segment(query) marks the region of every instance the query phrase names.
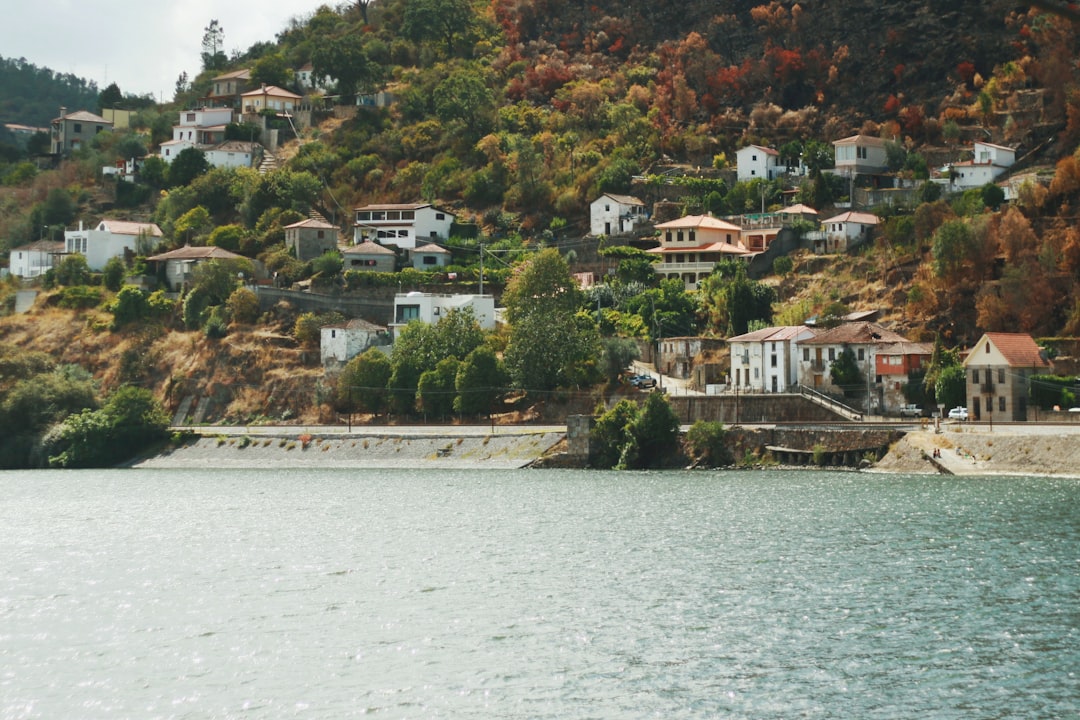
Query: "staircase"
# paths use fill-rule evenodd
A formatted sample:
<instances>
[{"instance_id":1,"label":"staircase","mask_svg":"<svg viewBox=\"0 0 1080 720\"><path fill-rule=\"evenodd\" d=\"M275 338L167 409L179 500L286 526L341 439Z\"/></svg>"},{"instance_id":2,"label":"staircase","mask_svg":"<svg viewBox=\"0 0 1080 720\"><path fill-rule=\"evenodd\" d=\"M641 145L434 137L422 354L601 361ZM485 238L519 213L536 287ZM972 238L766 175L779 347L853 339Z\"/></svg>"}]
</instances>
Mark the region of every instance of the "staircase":
<instances>
[{"instance_id":1,"label":"staircase","mask_svg":"<svg viewBox=\"0 0 1080 720\"><path fill-rule=\"evenodd\" d=\"M863 421L863 414L857 410L834 399L826 395L817 392L803 385L799 385L799 391L802 396L808 400L837 414L842 416L851 421Z\"/></svg>"}]
</instances>

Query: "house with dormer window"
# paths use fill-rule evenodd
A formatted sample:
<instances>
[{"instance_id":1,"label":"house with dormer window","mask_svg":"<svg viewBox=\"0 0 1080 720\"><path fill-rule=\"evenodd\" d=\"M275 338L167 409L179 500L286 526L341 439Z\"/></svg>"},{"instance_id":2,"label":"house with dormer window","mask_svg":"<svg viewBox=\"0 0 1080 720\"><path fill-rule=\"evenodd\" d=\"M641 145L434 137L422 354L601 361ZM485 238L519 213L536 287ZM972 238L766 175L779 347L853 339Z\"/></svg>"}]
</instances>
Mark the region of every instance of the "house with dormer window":
<instances>
[{"instance_id":1,"label":"house with dormer window","mask_svg":"<svg viewBox=\"0 0 1080 720\"><path fill-rule=\"evenodd\" d=\"M434 241L447 241L455 215L428 203L413 203L409 204L370 204L354 210L354 242L358 244L370 240L376 241L380 244L411 250L417 247L418 241L422 244Z\"/></svg>"},{"instance_id":2,"label":"house with dormer window","mask_svg":"<svg viewBox=\"0 0 1080 720\"><path fill-rule=\"evenodd\" d=\"M153 251L162 242L163 234L157 224L105 219L91 229L84 228L81 222L77 230L65 231L65 254L83 254L91 271L101 271L110 258L119 257L126 261Z\"/></svg>"},{"instance_id":3,"label":"house with dormer window","mask_svg":"<svg viewBox=\"0 0 1080 720\"><path fill-rule=\"evenodd\" d=\"M1029 334L992 332L985 333L968 353L963 362L967 380L966 389L968 417L972 420L1010 422L1027 420L1029 381L1032 376L1048 372L1050 365L1040 348Z\"/></svg>"}]
</instances>

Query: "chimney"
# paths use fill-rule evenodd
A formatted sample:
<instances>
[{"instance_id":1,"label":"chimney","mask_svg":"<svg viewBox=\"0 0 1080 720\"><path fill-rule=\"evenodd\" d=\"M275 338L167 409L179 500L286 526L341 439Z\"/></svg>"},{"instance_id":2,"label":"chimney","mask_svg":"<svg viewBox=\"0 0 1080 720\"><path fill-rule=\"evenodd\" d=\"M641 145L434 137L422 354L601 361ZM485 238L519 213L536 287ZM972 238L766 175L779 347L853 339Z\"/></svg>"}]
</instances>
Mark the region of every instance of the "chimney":
<instances>
[{"instance_id":1,"label":"chimney","mask_svg":"<svg viewBox=\"0 0 1080 720\"><path fill-rule=\"evenodd\" d=\"M62 119L67 113L67 109L64 105L60 107L60 112L59 117Z\"/></svg>"}]
</instances>

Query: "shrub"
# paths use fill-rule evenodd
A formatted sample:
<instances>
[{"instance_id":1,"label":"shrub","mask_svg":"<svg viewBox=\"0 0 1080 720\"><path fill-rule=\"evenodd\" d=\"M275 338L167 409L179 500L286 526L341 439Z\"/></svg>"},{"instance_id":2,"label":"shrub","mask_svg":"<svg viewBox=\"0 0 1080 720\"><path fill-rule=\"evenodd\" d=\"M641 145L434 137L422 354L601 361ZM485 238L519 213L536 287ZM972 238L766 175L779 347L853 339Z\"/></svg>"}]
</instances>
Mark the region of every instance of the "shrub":
<instances>
[{"instance_id":1,"label":"shrub","mask_svg":"<svg viewBox=\"0 0 1080 720\"><path fill-rule=\"evenodd\" d=\"M234 322L245 324L251 324L257 321L259 316L259 305L258 298L253 291L247 288L242 287L235 289L226 302L228 314Z\"/></svg>"},{"instance_id":2,"label":"shrub","mask_svg":"<svg viewBox=\"0 0 1080 720\"><path fill-rule=\"evenodd\" d=\"M116 292L121 289L126 271L122 258L114 257L108 260L105 265L102 272L102 283L106 289L112 292Z\"/></svg>"},{"instance_id":3,"label":"shrub","mask_svg":"<svg viewBox=\"0 0 1080 720\"><path fill-rule=\"evenodd\" d=\"M143 321L150 315L150 307L145 293L139 288L132 286L124 286L117 294L115 298L109 305L109 309L114 315L112 329L116 330L129 323Z\"/></svg>"},{"instance_id":4,"label":"shrub","mask_svg":"<svg viewBox=\"0 0 1080 720\"><path fill-rule=\"evenodd\" d=\"M773 272L778 275L785 276L790 274L794 268L794 260L789 256L783 255L774 259L773 264Z\"/></svg>"},{"instance_id":5,"label":"shrub","mask_svg":"<svg viewBox=\"0 0 1080 720\"><path fill-rule=\"evenodd\" d=\"M727 431L723 423L711 421L703 421L699 420L693 424L687 434L686 440L691 455L698 464L706 464L713 467L731 465L734 461L733 455L727 443Z\"/></svg>"},{"instance_id":6,"label":"shrub","mask_svg":"<svg viewBox=\"0 0 1080 720\"><path fill-rule=\"evenodd\" d=\"M102 301L102 292L98 289L80 285L76 286L66 287L58 293L57 303L61 308L70 309L85 309L95 307Z\"/></svg>"}]
</instances>

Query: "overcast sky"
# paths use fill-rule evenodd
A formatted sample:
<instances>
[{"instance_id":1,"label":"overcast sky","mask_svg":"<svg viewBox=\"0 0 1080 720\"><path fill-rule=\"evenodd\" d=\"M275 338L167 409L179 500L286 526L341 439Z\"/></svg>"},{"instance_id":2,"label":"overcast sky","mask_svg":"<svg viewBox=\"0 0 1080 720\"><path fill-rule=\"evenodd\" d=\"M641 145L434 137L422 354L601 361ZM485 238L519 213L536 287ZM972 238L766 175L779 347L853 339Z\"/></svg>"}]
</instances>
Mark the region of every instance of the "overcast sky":
<instances>
[{"instance_id":1,"label":"overcast sky","mask_svg":"<svg viewBox=\"0 0 1080 720\"><path fill-rule=\"evenodd\" d=\"M159 100L172 101L177 77L184 71L193 79L201 69L202 36L211 19L217 19L224 30L224 52L229 56L260 41L272 42L293 17L308 18L321 4L336 8L338 1L318 0L187 0L175 3L164 0L100 0L90 3L67 0L30 0L18 3L0 24L0 57L23 59L39 67L46 67L60 73L69 73L97 83L99 91L115 81L124 94L152 94Z\"/></svg>"}]
</instances>

